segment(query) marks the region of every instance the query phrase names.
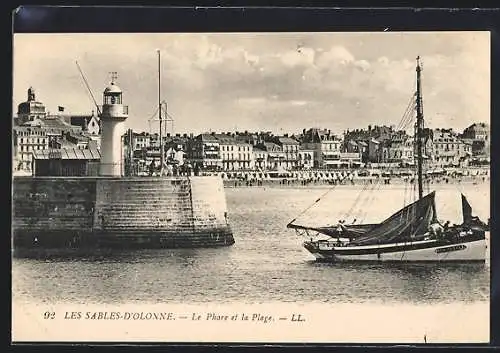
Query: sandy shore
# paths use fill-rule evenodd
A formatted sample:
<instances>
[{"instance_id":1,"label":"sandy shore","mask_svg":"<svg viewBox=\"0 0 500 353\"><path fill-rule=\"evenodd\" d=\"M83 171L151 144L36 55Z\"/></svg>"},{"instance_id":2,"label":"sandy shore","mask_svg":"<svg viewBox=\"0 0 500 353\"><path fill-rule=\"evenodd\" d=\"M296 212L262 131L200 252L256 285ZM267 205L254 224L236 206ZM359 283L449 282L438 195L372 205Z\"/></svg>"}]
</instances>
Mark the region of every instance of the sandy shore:
<instances>
[{"instance_id":1,"label":"sandy shore","mask_svg":"<svg viewBox=\"0 0 500 353\"><path fill-rule=\"evenodd\" d=\"M380 187L403 187L414 184L403 178L355 178L352 180L345 180L341 182L337 182L325 180L309 181L294 179L279 179L277 178L258 181L232 180L224 180L224 188L261 187L286 188L334 187L333 186L344 188L355 188L364 187L367 185L375 185L380 184ZM472 185L490 183L490 178L486 176L472 176L468 177L455 178L447 177L431 179L423 185L433 185L441 187L451 186L458 187L461 185Z\"/></svg>"}]
</instances>

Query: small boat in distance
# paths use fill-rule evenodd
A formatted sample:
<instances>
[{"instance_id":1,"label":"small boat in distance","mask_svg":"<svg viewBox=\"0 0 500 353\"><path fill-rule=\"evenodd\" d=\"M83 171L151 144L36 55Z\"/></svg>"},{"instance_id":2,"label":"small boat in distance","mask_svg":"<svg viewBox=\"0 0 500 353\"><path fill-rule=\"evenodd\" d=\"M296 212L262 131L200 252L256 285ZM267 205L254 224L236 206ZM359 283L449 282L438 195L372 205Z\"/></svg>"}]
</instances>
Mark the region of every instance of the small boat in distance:
<instances>
[{"instance_id":1,"label":"small boat in distance","mask_svg":"<svg viewBox=\"0 0 500 353\"><path fill-rule=\"evenodd\" d=\"M312 232L328 237L327 239L309 240L304 242L303 246L320 261L334 262L341 261L370 261L381 262L386 261L397 262L430 261L446 262L450 261L486 261L486 235L489 231L489 226L472 214L472 208L465 195L461 192L462 210L462 223L451 225L449 221L442 224L438 219L436 208L435 196L436 192L432 191L424 195L423 188L423 137L424 123L422 106L421 83L421 68L418 56L416 70L417 75L416 100L416 119L415 130L417 179L418 187L418 199L394 213L380 223L372 224L346 224L340 221L338 225L313 227L295 224L295 219L290 222L287 227L299 233L303 232L308 235Z\"/></svg>"}]
</instances>

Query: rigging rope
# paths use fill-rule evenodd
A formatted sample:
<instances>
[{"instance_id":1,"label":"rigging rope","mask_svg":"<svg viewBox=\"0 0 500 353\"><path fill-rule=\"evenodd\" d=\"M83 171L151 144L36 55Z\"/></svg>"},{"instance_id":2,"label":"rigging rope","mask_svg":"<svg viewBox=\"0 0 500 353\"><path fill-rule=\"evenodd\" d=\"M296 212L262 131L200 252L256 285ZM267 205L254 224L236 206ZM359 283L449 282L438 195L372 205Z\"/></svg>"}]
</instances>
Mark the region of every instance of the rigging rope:
<instances>
[{"instance_id":1,"label":"rigging rope","mask_svg":"<svg viewBox=\"0 0 500 353\"><path fill-rule=\"evenodd\" d=\"M324 193L315 201L305 209L296 216L293 220L288 223L291 224L299 217L305 213L315 205L325 196L336 188L337 184L336 184L331 188L329 189Z\"/></svg>"},{"instance_id":2,"label":"rigging rope","mask_svg":"<svg viewBox=\"0 0 500 353\"><path fill-rule=\"evenodd\" d=\"M371 204L372 204L376 197L375 195L376 195L375 191L378 191L380 188L382 184L380 181L377 181L377 182L374 187L373 194L372 192L371 197L365 204L365 210L359 222L359 223L363 223L368 213L368 209Z\"/></svg>"},{"instance_id":3,"label":"rigging rope","mask_svg":"<svg viewBox=\"0 0 500 353\"><path fill-rule=\"evenodd\" d=\"M406 127L411 120L411 112L413 112L413 105L414 101L415 93L410 97L410 99L401 119L397 126L397 130L402 130L404 125Z\"/></svg>"},{"instance_id":4,"label":"rigging rope","mask_svg":"<svg viewBox=\"0 0 500 353\"><path fill-rule=\"evenodd\" d=\"M368 184L365 184L362 189L358 194L354 202L349 210L343 215L342 219L348 218L346 217L350 214L351 214L354 208L357 204L359 201L361 196L367 188Z\"/></svg>"},{"instance_id":5,"label":"rigging rope","mask_svg":"<svg viewBox=\"0 0 500 353\"><path fill-rule=\"evenodd\" d=\"M408 187L407 189L408 184L405 180L404 182L404 191L403 204L403 208L406 207L407 191ZM402 221L403 217L403 213L401 213L401 218L400 218ZM405 220L408 221L408 219Z\"/></svg>"},{"instance_id":6,"label":"rigging rope","mask_svg":"<svg viewBox=\"0 0 500 353\"><path fill-rule=\"evenodd\" d=\"M356 210L355 208L351 214L352 218L356 220L360 219L362 210L361 207L357 207ZM361 199L359 203L364 204L366 203L370 194L367 194L363 201ZM344 218L344 219L347 218L348 214L346 214ZM374 187L374 185L372 185L370 189ZM354 209L354 206L353 207Z\"/></svg>"},{"instance_id":7,"label":"rigging rope","mask_svg":"<svg viewBox=\"0 0 500 353\"><path fill-rule=\"evenodd\" d=\"M358 202L360 203L364 206L366 206L371 203L372 200L374 196L373 197L373 192L379 183L379 181L378 181L374 184L370 184L370 187L367 194L363 201L364 202ZM357 213L353 211L353 218L356 219L362 220L362 216L364 216L364 210L359 207L358 206Z\"/></svg>"}]
</instances>

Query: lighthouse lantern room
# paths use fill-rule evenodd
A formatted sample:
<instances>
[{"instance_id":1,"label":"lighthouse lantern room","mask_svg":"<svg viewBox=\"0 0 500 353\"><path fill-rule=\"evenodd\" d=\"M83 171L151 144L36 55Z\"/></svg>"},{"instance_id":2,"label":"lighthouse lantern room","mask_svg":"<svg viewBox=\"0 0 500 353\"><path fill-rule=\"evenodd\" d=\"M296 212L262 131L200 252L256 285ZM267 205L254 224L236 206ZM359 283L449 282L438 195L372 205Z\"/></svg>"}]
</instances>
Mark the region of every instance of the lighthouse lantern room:
<instances>
[{"instance_id":1,"label":"lighthouse lantern room","mask_svg":"<svg viewBox=\"0 0 500 353\"><path fill-rule=\"evenodd\" d=\"M114 83L117 77L115 72L113 72L111 82L109 86L105 88L103 95L103 104L100 118L102 126L101 149L100 176L122 176L122 137L125 131L125 121L128 117L128 106L123 106L122 95L122 90Z\"/></svg>"}]
</instances>

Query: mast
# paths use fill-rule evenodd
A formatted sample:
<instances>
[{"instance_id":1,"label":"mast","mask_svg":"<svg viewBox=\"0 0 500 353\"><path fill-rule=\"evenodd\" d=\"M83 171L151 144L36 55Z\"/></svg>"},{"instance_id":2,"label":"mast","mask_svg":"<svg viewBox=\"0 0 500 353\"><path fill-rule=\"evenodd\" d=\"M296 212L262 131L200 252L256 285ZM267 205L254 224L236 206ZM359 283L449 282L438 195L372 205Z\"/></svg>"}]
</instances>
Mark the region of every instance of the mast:
<instances>
[{"instance_id":1,"label":"mast","mask_svg":"<svg viewBox=\"0 0 500 353\"><path fill-rule=\"evenodd\" d=\"M160 150L160 176L164 175L163 174L164 156L163 140L162 133L162 124L161 103L161 64L160 51L159 48L157 52L158 54L158 102L159 124L159 128Z\"/></svg>"},{"instance_id":2,"label":"mast","mask_svg":"<svg viewBox=\"0 0 500 353\"><path fill-rule=\"evenodd\" d=\"M416 134L415 132L417 147L417 163L418 185L418 194L420 200L423 196L423 179L422 175L423 159L423 141L422 143L423 136L424 120L422 102L421 75L422 69L420 65L420 58L418 55L416 59L417 63L416 70L417 76L416 99Z\"/></svg>"}]
</instances>

